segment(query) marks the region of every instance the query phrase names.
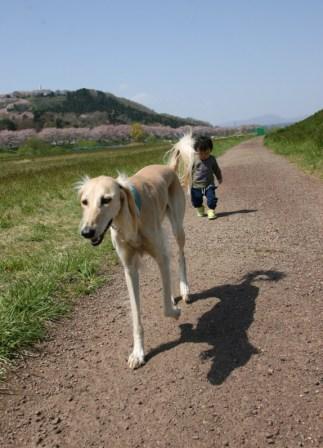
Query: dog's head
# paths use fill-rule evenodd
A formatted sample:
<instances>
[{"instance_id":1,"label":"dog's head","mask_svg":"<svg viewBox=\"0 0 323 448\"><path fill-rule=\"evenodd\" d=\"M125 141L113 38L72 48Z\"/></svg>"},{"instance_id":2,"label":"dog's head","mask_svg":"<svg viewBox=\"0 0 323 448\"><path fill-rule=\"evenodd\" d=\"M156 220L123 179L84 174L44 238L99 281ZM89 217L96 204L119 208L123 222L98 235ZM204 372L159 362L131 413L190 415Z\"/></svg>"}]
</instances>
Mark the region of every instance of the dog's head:
<instances>
[{"instance_id":1,"label":"dog's head","mask_svg":"<svg viewBox=\"0 0 323 448\"><path fill-rule=\"evenodd\" d=\"M77 186L80 200L83 211L83 215L81 223L81 235L90 240L93 246L97 246L102 242L106 232L112 224L114 220L121 222L125 230L129 233L136 230L136 214L135 203L129 190L122 185L117 180L107 176L101 176L91 179L86 176Z\"/></svg>"}]
</instances>

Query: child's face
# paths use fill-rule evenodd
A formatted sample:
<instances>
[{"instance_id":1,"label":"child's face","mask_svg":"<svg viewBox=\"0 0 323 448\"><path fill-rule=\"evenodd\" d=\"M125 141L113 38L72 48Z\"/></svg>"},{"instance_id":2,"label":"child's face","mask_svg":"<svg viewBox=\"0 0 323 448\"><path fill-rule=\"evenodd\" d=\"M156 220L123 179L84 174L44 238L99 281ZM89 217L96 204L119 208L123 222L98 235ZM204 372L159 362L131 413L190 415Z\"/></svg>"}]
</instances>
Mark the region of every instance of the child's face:
<instances>
[{"instance_id":1,"label":"child's face","mask_svg":"<svg viewBox=\"0 0 323 448\"><path fill-rule=\"evenodd\" d=\"M198 151L198 156L200 160L207 160L209 158L211 151L212 150L209 149L205 150L198 150L197 153Z\"/></svg>"}]
</instances>

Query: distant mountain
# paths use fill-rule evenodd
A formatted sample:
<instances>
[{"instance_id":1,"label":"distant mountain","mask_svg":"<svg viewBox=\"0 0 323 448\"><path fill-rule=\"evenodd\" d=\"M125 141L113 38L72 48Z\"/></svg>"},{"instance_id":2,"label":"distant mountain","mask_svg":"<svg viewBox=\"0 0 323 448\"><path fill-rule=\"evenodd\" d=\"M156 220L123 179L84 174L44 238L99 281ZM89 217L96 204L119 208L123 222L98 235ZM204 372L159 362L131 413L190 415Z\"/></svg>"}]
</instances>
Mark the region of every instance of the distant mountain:
<instances>
[{"instance_id":1,"label":"distant mountain","mask_svg":"<svg viewBox=\"0 0 323 448\"><path fill-rule=\"evenodd\" d=\"M244 120L238 120L220 124L223 126L234 127L238 127L246 125L255 125L268 127L277 126L283 126L291 124L300 120L305 117L289 118L284 118L277 115L271 114L264 114L266 115L259 116Z\"/></svg>"},{"instance_id":2,"label":"distant mountain","mask_svg":"<svg viewBox=\"0 0 323 448\"><path fill-rule=\"evenodd\" d=\"M137 122L147 125L163 125L175 128L186 125L199 126L210 126L209 123L191 118L184 118L162 113L158 113L136 102L116 96L110 93L91 89L84 88L74 91L61 90L57 91L46 90L28 91L17 91L10 94L0 95L0 129L18 130L31 128L40 129L50 127L62 128L73 127L93 127L105 124L129 124Z\"/></svg>"}]
</instances>

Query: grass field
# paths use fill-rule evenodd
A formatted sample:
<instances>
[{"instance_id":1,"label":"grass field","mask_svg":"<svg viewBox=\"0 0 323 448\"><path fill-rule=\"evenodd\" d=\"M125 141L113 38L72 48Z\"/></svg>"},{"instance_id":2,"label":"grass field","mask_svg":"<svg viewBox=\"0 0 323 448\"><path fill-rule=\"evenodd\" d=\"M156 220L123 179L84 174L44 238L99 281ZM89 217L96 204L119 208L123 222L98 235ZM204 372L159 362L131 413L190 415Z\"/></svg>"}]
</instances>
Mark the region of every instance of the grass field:
<instances>
[{"instance_id":1,"label":"grass field","mask_svg":"<svg viewBox=\"0 0 323 448\"><path fill-rule=\"evenodd\" d=\"M69 310L75 298L91 292L108 280L109 268L117 262L108 237L98 249L91 246L79 236L78 228L81 212L73 186L85 173L92 177L101 174L115 176L118 170L131 174L143 166L153 163L162 163L163 157L170 144L161 143L148 146L146 145L60 156L44 157L31 159L25 158L10 160L1 160L0 187L0 362L3 366L18 352L32 343L41 339L46 333L46 322L57 319ZM228 148L249 137L234 137L215 141L215 154L219 155Z\"/></svg>"},{"instance_id":2,"label":"grass field","mask_svg":"<svg viewBox=\"0 0 323 448\"><path fill-rule=\"evenodd\" d=\"M287 157L292 161L298 164L304 170L323 178L323 110L322 110L302 121L282 129L277 130L268 134L265 138L265 144L271 148L276 152Z\"/></svg>"}]
</instances>

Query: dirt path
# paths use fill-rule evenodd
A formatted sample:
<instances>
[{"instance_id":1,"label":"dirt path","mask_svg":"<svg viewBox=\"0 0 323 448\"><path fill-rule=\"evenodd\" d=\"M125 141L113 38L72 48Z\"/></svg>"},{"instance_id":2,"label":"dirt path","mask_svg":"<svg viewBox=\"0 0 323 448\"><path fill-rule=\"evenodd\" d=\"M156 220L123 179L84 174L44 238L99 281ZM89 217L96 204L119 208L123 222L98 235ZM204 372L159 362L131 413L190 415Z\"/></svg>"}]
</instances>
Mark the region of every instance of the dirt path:
<instances>
[{"instance_id":1,"label":"dirt path","mask_svg":"<svg viewBox=\"0 0 323 448\"><path fill-rule=\"evenodd\" d=\"M10 378L8 394L1 394L0 444L1 448L46 447L55 448L176 447L265 447L269 445L288 448L323 446L322 386L323 382L322 346L323 234L323 186L321 182L305 175L281 157L271 154L255 139L231 150L220 159L225 181L219 192L219 219L213 222L196 218L192 208L188 207L186 222L188 267L192 296L191 305L181 305L183 313L178 323L162 317L160 279L154 264L145 260L141 281L147 364L137 371L128 370L126 361L131 345L131 331L127 293L121 269L116 269L112 283L94 296L83 299L69 319L55 326L52 339L39 347L39 356L31 359Z\"/></svg>"}]
</instances>

